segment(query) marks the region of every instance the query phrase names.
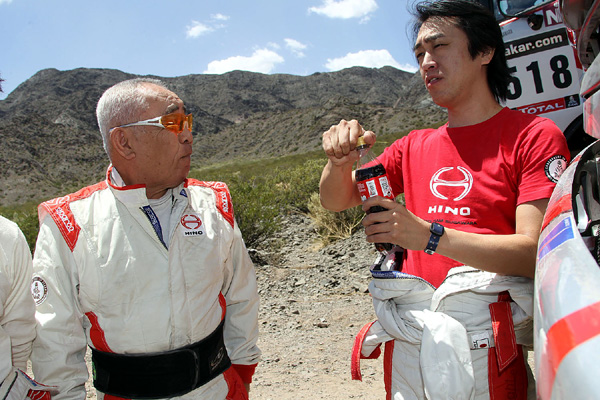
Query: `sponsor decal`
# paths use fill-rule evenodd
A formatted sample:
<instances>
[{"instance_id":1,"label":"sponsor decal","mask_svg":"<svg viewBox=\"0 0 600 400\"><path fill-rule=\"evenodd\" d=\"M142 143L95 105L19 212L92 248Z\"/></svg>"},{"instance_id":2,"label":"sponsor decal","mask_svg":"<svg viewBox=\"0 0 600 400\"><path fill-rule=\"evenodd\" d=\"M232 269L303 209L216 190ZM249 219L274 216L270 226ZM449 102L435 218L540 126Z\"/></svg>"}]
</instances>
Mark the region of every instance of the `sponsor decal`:
<instances>
[{"instance_id":1,"label":"sponsor decal","mask_svg":"<svg viewBox=\"0 0 600 400\"><path fill-rule=\"evenodd\" d=\"M552 31L532 36L526 38L505 43L505 55L507 60L532 54L563 46L569 45L566 28Z\"/></svg>"},{"instance_id":2,"label":"sponsor decal","mask_svg":"<svg viewBox=\"0 0 600 400\"><path fill-rule=\"evenodd\" d=\"M543 259L546 255L568 240L574 239L573 227L571 222L570 217L565 217L544 237L542 236L538 252L538 261Z\"/></svg>"},{"instance_id":3,"label":"sponsor decal","mask_svg":"<svg viewBox=\"0 0 600 400\"><path fill-rule=\"evenodd\" d=\"M581 103L579 95L574 94L565 97L527 105L516 107L515 109L524 113L532 115L537 115L555 111L567 109L567 108L578 107Z\"/></svg>"},{"instance_id":4,"label":"sponsor decal","mask_svg":"<svg viewBox=\"0 0 600 400\"><path fill-rule=\"evenodd\" d=\"M211 373L216 369L223 360L223 359L225 355L225 351L224 347L220 346L219 349L217 353L212 360L210 360L209 364Z\"/></svg>"},{"instance_id":5,"label":"sponsor decal","mask_svg":"<svg viewBox=\"0 0 600 400\"><path fill-rule=\"evenodd\" d=\"M490 334L486 331L482 331L484 332L480 332L472 334L471 339L471 349L489 348L490 344Z\"/></svg>"},{"instance_id":6,"label":"sponsor decal","mask_svg":"<svg viewBox=\"0 0 600 400\"><path fill-rule=\"evenodd\" d=\"M80 229L76 222L69 205L70 197L65 195L65 197L51 200L42 204L43 209L49 213L60 231L71 251L73 250L77 242Z\"/></svg>"},{"instance_id":7,"label":"sponsor decal","mask_svg":"<svg viewBox=\"0 0 600 400\"><path fill-rule=\"evenodd\" d=\"M557 182L567 166L567 162L565 157L561 155L555 155L549 159L546 163L544 168L546 176L548 177L548 179L555 183Z\"/></svg>"},{"instance_id":8,"label":"sponsor decal","mask_svg":"<svg viewBox=\"0 0 600 400\"><path fill-rule=\"evenodd\" d=\"M32 280L31 286L31 290L32 296L37 306L41 305L47 297L48 291L46 282L40 277L35 276Z\"/></svg>"},{"instance_id":9,"label":"sponsor decal","mask_svg":"<svg viewBox=\"0 0 600 400\"><path fill-rule=\"evenodd\" d=\"M201 230L202 224L200 217L196 214L184 214L180 220L180 222L183 228L183 236L200 236L205 233Z\"/></svg>"},{"instance_id":10,"label":"sponsor decal","mask_svg":"<svg viewBox=\"0 0 600 400\"><path fill-rule=\"evenodd\" d=\"M471 190L473 183L473 178L470 172L465 168L457 165L456 169L462 173L464 179L456 180L450 180L442 179L442 176L455 169L454 167L444 167L439 169L432 177L430 181L430 190L434 196L447 201L449 198L440 192L440 187L449 187L463 189L459 193L459 195L453 198L454 201L458 201L464 198Z\"/></svg>"},{"instance_id":11,"label":"sponsor decal","mask_svg":"<svg viewBox=\"0 0 600 400\"><path fill-rule=\"evenodd\" d=\"M543 7L542 12L543 17L544 15L544 22L547 27L558 25L563 23L562 13L560 11L559 6L559 2L552 2Z\"/></svg>"},{"instance_id":12,"label":"sponsor decal","mask_svg":"<svg viewBox=\"0 0 600 400\"><path fill-rule=\"evenodd\" d=\"M229 204L226 192L220 192L222 208L225 213L229 213Z\"/></svg>"},{"instance_id":13,"label":"sponsor decal","mask_svg":"<svg viewBox=\"0 0 600 400\"><path fill-rule=\"evenodd\" d=\"M69 219L62 207L60 207L60 206L56 208L56 213L62 222L65 228L69 233L74 232L75 228Z\"/></svg>"}]
</instances>

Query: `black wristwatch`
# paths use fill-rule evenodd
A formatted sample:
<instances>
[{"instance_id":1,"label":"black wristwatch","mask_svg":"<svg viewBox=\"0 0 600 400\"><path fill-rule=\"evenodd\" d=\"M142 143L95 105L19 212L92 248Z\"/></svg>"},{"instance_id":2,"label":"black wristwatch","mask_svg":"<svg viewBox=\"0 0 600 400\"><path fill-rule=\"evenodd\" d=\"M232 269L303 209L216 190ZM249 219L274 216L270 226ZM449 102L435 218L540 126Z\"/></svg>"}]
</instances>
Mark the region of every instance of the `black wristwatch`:
<instances>
[{"instance_id":1,"label":"black wristwatch","mask_svg":"<svg viewBox=\"0 0 600 400\"><path fill-rule=\"evenodd\" d=\"M444 227L436 222L433 222L430 227L431 234L428 243L424 252L430 255L434 254L437 248L440 238L444 232Z\"/></svg>"}]
</instances>

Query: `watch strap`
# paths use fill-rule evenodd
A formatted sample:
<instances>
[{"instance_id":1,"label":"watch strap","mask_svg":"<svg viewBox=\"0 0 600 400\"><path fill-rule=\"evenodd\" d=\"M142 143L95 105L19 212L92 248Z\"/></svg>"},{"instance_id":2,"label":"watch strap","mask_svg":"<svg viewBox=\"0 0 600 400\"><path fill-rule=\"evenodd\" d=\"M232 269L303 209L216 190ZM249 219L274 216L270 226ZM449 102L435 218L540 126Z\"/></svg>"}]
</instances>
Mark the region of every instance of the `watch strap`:
<instances>
[{"instance_id":1,"label":"watch strap","mask_svg":"<svg viewBox=\"0 0 600 400\"><path fill-rule=\"evenodd\" d=\"M444 232L444 227L437 223L433 222L430 227L431 234L428 242L424 252L430 255L435 253L439 243L439 241Z\"/></svg>"}]
</instances>

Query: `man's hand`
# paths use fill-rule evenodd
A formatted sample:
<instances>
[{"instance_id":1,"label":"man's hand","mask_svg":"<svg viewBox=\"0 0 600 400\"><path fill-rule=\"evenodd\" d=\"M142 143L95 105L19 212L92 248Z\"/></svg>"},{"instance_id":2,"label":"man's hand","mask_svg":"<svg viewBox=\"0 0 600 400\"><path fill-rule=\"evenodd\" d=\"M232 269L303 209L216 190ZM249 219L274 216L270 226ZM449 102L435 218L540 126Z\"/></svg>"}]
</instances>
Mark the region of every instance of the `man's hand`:
<instances>
[{"instance_id":1,"label":"man's hand","mask_svg":"<svg viewBox=\"0 0 600 400\"><path fill-rule=\"evenodd\" d=\"M429 237L429 223L416 216L408 210L402 205L393 200L378 196L367 199L362 206L365 212L374 206L381 206L387 210L369 214L363 219L362 223L365 227L366 241L374 243L392 243L400 246L406 249L417 250L424 250L427 244Z\"/></svg>"},{"instance_id":2,"label":"man's hand","mask_svg":"<svg viewBox=\"0 0 600 400\"><path fill-rule=\"evenodd\" d=\"M484 234L461 231L445 226L445 231L440 240L436 253L475 268L504 275L534 277L537 246L541 226L548 199L542 199L517 205L516 220L516 232L512 234ZM392 243L407 249L421 251L425 249L430 235L429 229L430 223L414 215L403 206L392 200L381 197L372 197L363 202L363 211L378 205L388 210L369 214L363 220L368 242L379 243Z\"/></svg>"},{"instance_id":3,"label":"man's hand","mask_svg":"<svg viewBox=\"0 0 600 400\"><path fill-rule=\"evenodd\" d=\"M342 119L338 125L334 125L327 131L323 133L322 145L325 152L331 162L335 165L339 166L347 164L353 164L358 158L358 154L355 150L358 137L364 136L365 142L370 146L374 144L376 139L374 133L370 131L365 131L361 125L355 120L347 121Z\"/></svg>"},{"instance_id":4,"label":"man's hand","mask_svg":"<svg viewBox=\"0 0 600 400\"><path fill-rule=\"evenodd\" d=\"M361 200L354 181L353 164L359 159L359 153L355 151L358 138L362 135L369 146L375 143L375 134L369 131L365 131L356 120L348 121L342 120L339 124L333 126L327 131L323 133L323 148L329 159L322 173L319 187L321 203L324 208L333 211L340 211L359 205Z\"/></svg>"}]
</instances>

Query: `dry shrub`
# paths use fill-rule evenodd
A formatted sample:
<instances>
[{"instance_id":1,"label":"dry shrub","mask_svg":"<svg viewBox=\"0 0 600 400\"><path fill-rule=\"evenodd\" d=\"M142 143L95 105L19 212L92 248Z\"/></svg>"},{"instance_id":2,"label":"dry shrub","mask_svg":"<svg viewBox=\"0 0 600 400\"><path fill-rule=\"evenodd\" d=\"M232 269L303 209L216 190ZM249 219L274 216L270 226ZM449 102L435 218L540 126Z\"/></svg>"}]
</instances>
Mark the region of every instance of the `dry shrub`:
<instances>
[{"instance_id":1,"label":"dry shrub","mask_svg":"<svg viewBox=\"0 0 600 400\"><path fill-rule=\"evenodd\" d=\"M315 224L315 228L323 245L326 245L340 239L344 239L350 237L353 233L357 231L364 216L361 206L354 207L341 212L333 212L325 209L321 206L318 193L313 193L310 198L308 204L308 214Z\"/></svg>"}]
</instances>

